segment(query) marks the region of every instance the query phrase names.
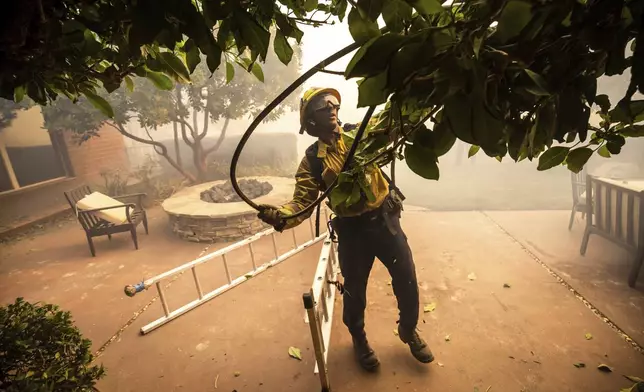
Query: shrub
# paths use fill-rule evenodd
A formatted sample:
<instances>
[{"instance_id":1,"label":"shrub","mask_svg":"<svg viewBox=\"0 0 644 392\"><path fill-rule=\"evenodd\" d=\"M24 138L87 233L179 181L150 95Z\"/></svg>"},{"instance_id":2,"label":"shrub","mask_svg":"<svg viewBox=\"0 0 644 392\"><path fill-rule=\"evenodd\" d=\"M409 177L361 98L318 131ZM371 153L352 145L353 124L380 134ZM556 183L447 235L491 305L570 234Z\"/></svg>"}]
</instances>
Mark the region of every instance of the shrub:
<instances>
[{"instance_id":1,"label":"shrub","mask_svg":"<svg viewBox=\"0 0 644 392\"><path fill-rule=\"evenodd\" d=\"M18 297L14 303L0 309L0 390L26 392L65 391L96 391L95 382L104 376L105 372L103 366L89 366L93 359L91 352L91 341L83 338L79 330L73 323L70 312L59 311L58 306L50 304L32 304Z\"/></svg>"}]
</instances>

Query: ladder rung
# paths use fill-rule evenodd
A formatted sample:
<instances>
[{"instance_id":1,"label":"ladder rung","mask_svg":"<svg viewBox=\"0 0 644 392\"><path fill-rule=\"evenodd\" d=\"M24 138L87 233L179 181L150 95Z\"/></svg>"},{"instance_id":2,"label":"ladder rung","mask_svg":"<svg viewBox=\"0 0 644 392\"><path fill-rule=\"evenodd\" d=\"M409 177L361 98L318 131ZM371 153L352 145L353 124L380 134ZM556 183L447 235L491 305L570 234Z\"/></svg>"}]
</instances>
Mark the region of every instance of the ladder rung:
<instances>
[{"instance_id":1,"label":"ladder rung","mask_svg":"<svg viewBox=\"0 0 644 392\"><path fill-rule=\"evenodd\" d=\"M227 277L228 283L231 283L232 281L228 266L227 261L226 254L222 254L222 258L225 270L225 272Z\"/></svg>"},{"instance_id":2,"label":"ladder rung","mask_svg":"<svg viewBox=\"0 0 644 392\"><path fill-rule=\"evenodd\" d=\"M168 305L166 301L165 295L163 290L161 286L161 282L157 280L156 285L159 295L162 305L166 318L170 313Z\"/></svg>"},{"instance_id":3,"label":"ladder rung","mask_svg":"<svg viewBox=\"0 0 644 392\"><path fill-rule=\"evenodd\" d=\"M255 258L255 254L254 252L252 243L249 243L248 246L250 254L253 270L254 272L257 268Z\"/></svg>"},{"instance_id":4,"label":"ladder rung","mask_svg":"<svg viewBox=\"0 0 644 392\"><path fill-rule=\"evenodd\" d=\"M200 282L197 275L196 266L194 266L191 268L195 284L198 294L200 300L201 299L203 298L203 292L201 287Z\"/></svg>"},{"instance_id":5,"label":"ladder rung","mask_svg":"<svg viewBox=\"0 0 644 392\"><path fill-rule=\"evenodd\" d=\"M275 232L272 232L271 235L272 242L274 253L276 259L279 257L277 247L276 241Z\"/></svg>"}]
</instances>

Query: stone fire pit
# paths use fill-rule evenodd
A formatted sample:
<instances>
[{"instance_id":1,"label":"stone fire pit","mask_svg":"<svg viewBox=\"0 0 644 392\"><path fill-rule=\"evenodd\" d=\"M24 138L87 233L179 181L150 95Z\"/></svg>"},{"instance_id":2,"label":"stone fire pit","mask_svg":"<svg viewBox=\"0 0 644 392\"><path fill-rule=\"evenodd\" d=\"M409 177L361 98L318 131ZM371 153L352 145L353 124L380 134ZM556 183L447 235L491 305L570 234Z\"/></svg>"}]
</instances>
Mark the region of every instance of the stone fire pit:
<instances>
[{"instance_id":1,"label":"stone fire pit","mask_svg":"<svg viewBox=\"0 0 644 392\"><path fill-rule=\"evenodd\" d=\"M269 227L256 217L257 212L245 203L236 201L215 203L202 200L202 195L207 200L212 200L210 189L216 189L220 190L228 188L227 181L215 181L190 187L180 191L162 203L162 207L169 217L171 230L181 238L196 242L218 242L237 241L263 230ZM292 197L295 183L294 179L279 177L248 177L240 180L240 186L244 189L243 181L258 187L257 182L270 184L270 191L266 185L261 185L256 189L259 194L261 186L264 191L268 190L268 194L252 199L256 204L268 204L279 205L289 201ZM231 198L227 196L216 200L223 200Z\"/></svg>"}]
</instances>

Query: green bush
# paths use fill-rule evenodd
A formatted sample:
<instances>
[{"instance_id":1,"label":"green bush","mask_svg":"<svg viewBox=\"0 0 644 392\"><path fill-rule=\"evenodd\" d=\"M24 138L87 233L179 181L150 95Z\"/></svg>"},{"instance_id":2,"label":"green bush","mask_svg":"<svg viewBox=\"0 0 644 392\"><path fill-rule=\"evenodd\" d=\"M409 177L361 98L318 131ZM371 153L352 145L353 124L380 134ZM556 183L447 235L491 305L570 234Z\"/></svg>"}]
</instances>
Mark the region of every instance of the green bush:
<instances>
[{"instance_id":1,"label":"green bush","mask_svg":"<svg viewBox=\"0 0 644 392\"><path fill-rule=\"evenodd\" d=\"M0 390L26 392L65 391L96 391L95 382L104 376L105 372L103 366L89 366L94 357L91 353L91 341L83 338L78 328L74 326L70 313L59 310L58 306L50 304L32 304L18 297L14 303L0 309Z\"/></svg>"}]
</instances>

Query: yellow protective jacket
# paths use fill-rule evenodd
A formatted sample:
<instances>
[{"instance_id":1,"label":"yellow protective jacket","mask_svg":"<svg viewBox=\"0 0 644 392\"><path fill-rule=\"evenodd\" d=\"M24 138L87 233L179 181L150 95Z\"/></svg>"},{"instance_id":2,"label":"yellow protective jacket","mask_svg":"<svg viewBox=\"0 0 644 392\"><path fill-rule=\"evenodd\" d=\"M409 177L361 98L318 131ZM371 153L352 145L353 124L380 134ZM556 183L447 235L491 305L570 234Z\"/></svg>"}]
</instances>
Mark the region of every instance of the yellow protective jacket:
<instances>
[{"instance_id":1,"label":"yellow protective jacket","mask_svg":"<svg viewBox=\"0 0 644 392\"><path fill-rule=\"evenodd\" d=\"M279 211L286 215L290 215L303 209L314 202L319 195L320 188L326 189L333 182L340 172L349 150L343 136L344 132L340 126L337 138L333 144L327 144L321 140L317 140L317 156L322 162L322 178L325 184L319 184L312 173L308 157L303 158L295 175L296 183L292 200L280 207ZM339 217L353 217L379 208L389 193L389 185L382 173L381 169L374 166L366 169L367 182L376 198L371 202L363 195L358 203L352 205L348 208L342 204L332 211ZM294 219L287 219L284 230L297 226L311 215L312 211Z\"/></svg>"}]
</instances>

